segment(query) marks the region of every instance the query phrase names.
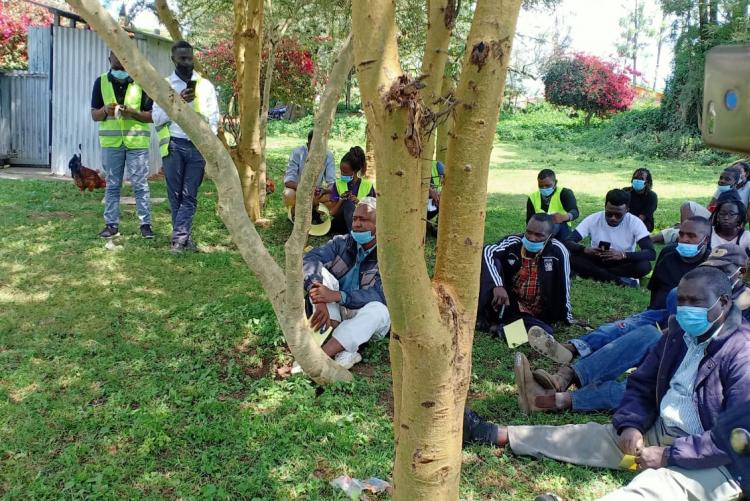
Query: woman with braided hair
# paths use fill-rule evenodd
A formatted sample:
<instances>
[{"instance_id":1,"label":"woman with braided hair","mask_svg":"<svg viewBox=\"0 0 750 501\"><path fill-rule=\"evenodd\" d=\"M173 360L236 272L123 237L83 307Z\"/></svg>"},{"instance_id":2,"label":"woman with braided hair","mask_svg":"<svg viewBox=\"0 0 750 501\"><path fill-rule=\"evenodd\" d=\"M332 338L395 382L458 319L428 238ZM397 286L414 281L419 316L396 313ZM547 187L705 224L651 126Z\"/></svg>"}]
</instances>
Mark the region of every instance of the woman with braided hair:
<instances>
[{"instance_id":1,"label":"woman with braided hair","mask_svg":"<svg viewBox=\"0 0 750 501\"><path fill-rule=\"evenodd\" d=\"M354 210L359 200L369 196L374 198L376 194L373 180L362 178L366 168L366 159L364 150L358 146L354 146L344 155L340 162L340 176L331 187L330 201L327 205L333 218L331 231L335 234L348 234L351 229Z\"/></svg>"}]
</instances>

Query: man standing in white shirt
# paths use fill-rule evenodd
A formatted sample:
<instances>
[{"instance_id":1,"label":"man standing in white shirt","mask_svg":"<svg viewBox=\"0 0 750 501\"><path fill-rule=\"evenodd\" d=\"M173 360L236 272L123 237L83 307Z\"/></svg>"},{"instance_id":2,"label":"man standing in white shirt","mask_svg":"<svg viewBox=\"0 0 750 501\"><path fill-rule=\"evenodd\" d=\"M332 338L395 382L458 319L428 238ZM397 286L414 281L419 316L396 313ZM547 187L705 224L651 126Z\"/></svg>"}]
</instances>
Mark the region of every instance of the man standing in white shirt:
<instances>
[{"instance_id":1,"label":"man standing in white shirt","mask_svg":"<svg viewBox=\"0 0 750 501\"><path fill-rule=\"evenodd\" d=\"M173 252L198 251L192 237L192 223L197 207L197 195L204 176L205 168L205 161L201 154L178 124L171 121L167 114L158 104L154 104L152 116L154 124L159 132L160 149L163 160L163 167L171 210L173 230L171 248ZM170 85L187 103L193 103L194 108L208 123L215 135L218 130L219 116L217 96L214 86L193 69L193 47L185 41L178 41L172 47L171 52L175 70L168 78Z\"/></svg>"},{"instance_id":2,"label":"man standing in white shirt","mask_svg":"<svg viewBox=\"0 0 750 501\"><path fill-rule=\"evenodd\" d=\"M609 190L606 196L605 210L586 217L573 232L566 243L570 253L570 261L574 272L582 277L607 282L612 282L625 286L638 287L637 279L646 276L651 269L651 261L657 257L644 223L637 217L628 212L630 195L622 189ZM590 246L585 247L577 243L589 236L591 240ZM636 244L640 250L636 251Z\"/></svg>"}]
</instances>

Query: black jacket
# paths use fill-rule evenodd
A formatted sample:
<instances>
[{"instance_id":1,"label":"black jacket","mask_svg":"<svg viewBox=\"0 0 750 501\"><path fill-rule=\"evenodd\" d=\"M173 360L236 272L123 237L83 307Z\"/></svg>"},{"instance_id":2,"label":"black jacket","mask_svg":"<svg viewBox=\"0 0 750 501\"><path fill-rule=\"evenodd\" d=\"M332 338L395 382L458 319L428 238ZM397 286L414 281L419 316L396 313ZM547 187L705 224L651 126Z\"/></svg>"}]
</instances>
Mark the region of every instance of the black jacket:
<instances>
[{"instance_id":1,"label":"black jacket","mask_svg":"<svg viewBox=\"0 0 750 501\"><path fill-rule=\"evenodd\" d=\"M541 303L545 307L539 319L548 323L563 322L570 323L573 319L570 301L570 264L568 251L562 243L555 239L550 239L541 252L541 259L538 272L541 297ZM494 244L485 245L483 253L483 266L493 282L495 287L504 286L512 303L516 303L517 299L511 285L513 277L520 270L522 242L520 235L512 235L502 239Z\"/></svg>"}]
</instances>

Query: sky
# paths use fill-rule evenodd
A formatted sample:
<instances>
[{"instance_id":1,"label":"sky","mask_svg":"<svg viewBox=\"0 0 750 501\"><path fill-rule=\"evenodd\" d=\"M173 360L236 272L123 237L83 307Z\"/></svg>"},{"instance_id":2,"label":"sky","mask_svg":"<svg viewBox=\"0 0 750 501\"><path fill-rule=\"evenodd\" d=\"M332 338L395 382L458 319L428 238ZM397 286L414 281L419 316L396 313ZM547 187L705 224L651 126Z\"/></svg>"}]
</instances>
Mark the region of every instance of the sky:
<instances>
[{"instance_id":1,"label":"sky","mask_svg":"<svg viewBox=\"0 0 750 501\"><path fill-rule=\"evenodd\" d=\"M552 32L556 20L569 29L572 52L584 52L610 59L617 59L616 46L621 37L620 18L627 16L628 8L632 8L634 0L563 0L555 13L541 12L522 12L518 22L517 31L526 36L539 36ZM643 52L638 70L643 74L643 78L649 86L653 85L657 47L653 39ZM668 41L663 44L659 76L656 80L658 90L663 89L665 78L671 73L672 51L672 43ZM653 27L657 29L661 19L661 13L656 0L639 0L645 7L646 16L651 19ZM135 18L135 26L143 28L152 29L158 27L158 21L152 13L146 11ZM540 82L528 81L527 86L530 94L536 94L542 91ZM116 16L122 3L114 1L109 10ZM135 0L124 0L129 4Z\"/></svg>"}]
</instances>

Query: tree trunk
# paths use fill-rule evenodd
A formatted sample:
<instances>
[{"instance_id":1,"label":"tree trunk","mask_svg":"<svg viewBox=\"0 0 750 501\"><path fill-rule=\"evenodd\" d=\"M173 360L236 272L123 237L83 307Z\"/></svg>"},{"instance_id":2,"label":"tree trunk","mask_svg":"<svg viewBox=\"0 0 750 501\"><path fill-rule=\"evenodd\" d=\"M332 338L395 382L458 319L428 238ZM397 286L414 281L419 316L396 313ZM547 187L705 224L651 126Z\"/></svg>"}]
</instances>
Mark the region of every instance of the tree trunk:
<instances>
[{"instance_id":1,"label":"tree trunk","mask_svg":"<svg viewBox=\"0 0 750 501\"><path fill-rule=\"evenodd\" d=\"M240 176L247 214L254 223L260 218L259 171L261 158L260 125L261 121L258 111L260 107L260 65L261 61L263 14L264 1L260 0L234 0L235 23L234 36L235 58L237 69L237 80L240 84L239 97L240 125L241 134L237 146L233 151L236 166Z\"/></svg>"},{"instance_id":2,"label":"tree trunk","mask_svg":"<svg viewBox=\"0 0 750 501\"><path fill-rule=\"evenodd\" d=\"M350 110L351 104L351 100L352 82L353 72L350 72L348 76L347 77L346 87L345 100L346 111L348 112Z\"/></svg>"},{"instance_id":3,"label":"tree trunk","mask_svg":"<svg viewBox=\"0 0 750 501\"><path fill-rule=\"evenodd\" d=\"M91 27L117 55L127 71L188 135L205 158L207 172L216 184L219 196L218 211L247 265L259 279L270 301L291 351L306 373L319 384L351 379L351 374L330 359L314 341L304 315L301 257L310 223L312 189L316 178L322 168L325 144L313 143L309 157L317 154L319 168L305 169L301 179L298 203L308 216L296 218L294 229L285 249L293 254L291 260L288 255L286 270L282 270L267 250L246 212L238 174L230 155L202 118L176 94L137 48L134 41L117 25L98 0L69 0L69 4L82 16ZM327 135L344 78L351 65L346 59L347 49L336 64L325 90L325 96L316 115L316 124L320 124L321 132L318 136L323 140Z\"/></svg>"},{"instance_id":4,"label":"tree trunk","mask_svg":"<svg viewBox=\"0 0 750 501\"><path fill-rule=\"evenodd\" d=\"M710 24L715 26L718 25L718 18L719 4L718 0L710 0L709 5L709 20Z\"/></svg>"},{"instance_id":5,"label":"tree trunk","mask_svg":"<svg viewBox=\"0 0 750 501\"><path fill-rule=\"evenodd\" d=\"M446 168L446 181L442 197L436 278L430 281L424 256L424 214L426 202L423 165L425 145L422 139L431 125L430 109L422 100L422 83L403 74L398 60L393 2L386 0L356 0L352 8L355 58L358 80L377 158L379 262L392 323L391 351L396 447L393 500L457 499L460 473L462 417L471 368L471 345L476 312L489 161L509 57L521 0L481 0L477 2L457 94L462 105L457 108L456 121L449 143ZM440 46L445 23L435 23L432 16L439 7L430 2L430 19L427 48ZM440 54L426 50L424 67L438 68ZM434 89L439 88L443 72L421 79Z\"/></svg>"},{"instance_id":6,"label":"tree trunk","mask_svg":"<svg viewBox=\"0 0 750 501\"><path fill-rule=\"evenodd\" d=\"M592 111L588 111L586 112L585 121L585 126L589 126L594 115L594 112Z\"/></svg>"},{"instance_id":7,"label":"tree trunk","mask_svg":"<svg viewBox=\"0 0 750 501\"><path fill-rule=\"evenodd\" d=\"M664 39L664 34L666 27L666 15L662 10L662 16L660 25L658 33L657 48L657 52L655 64L655 69L652 90L656 91L657 84L658 80L661 60L661 56Z\"/></svg>"},{"instance_id":8,"label":"tree trunk","mask_svg":"<svg viewBox=\"0 0 750 501\"><path fill-rule=\"evenodd\" d=\"M366 171L363 175L369 179L376 179L377 165L375 156L374 147L372 136L369 124L366 124L365 131L366 139L366 143L365 147L366 151Z\"/></svg>"},{"instance_id":9,"label":"tree trunk","mask_svg":"<svg viewBox=\"0 0 750 501\"><path fill-rule=\"evenodd\" d=\"M708 39L708 17L709 19L707 0L699 0L698 4L699 16L699 24L700 38L703 43Z\"/></svg>"},{"instance_id":10,"label":"tree trunk","mask_svg":"<svg viewBox=\"0 0 750 501\"><path fill-rule=\"evenodd\" d=\"M173 41L184 40L179 23L175 18L166 0L156 0L155 5L158 18L164 25Z\"/></svg>"},{"instance_id":11,"label":"tree trunk","mask_svg":"<svg viewBox=\"0 0 750 501\"><path fill-rule=\"evenodd\" d=\"M438 125L436 136L435 159L445 165L446 161L448 146L448 138L454 122L454 113L450 112L444 117ZM452 96L455 91L455 84L452 78L450 78L447 74L443 76L442 91L442 97L451 96L452 101Z\"/></svg>"},{"instance_id":12,"label":"tree trunk","mask_svg":"<svg viewBox=\"0 0 750 501\"><path fill-rule=\"evenodd\" d=\"M273 74L275 66L275 54L276 42L272 33L266 48L268 52L261 105L260 118L260 133L261 155L259 170L259 181L258 185L260 206L264 209L266 202L267 159L266 153L267 133L267 124L270 105L270 91L273 80Z\"/></svg>"}]
</instances>

